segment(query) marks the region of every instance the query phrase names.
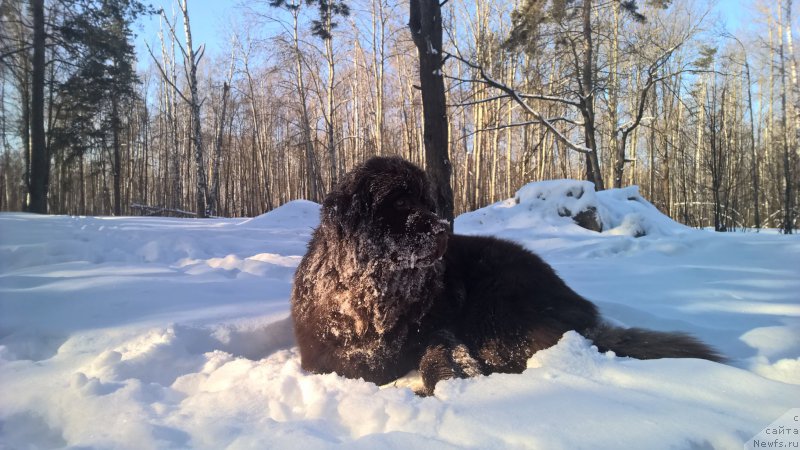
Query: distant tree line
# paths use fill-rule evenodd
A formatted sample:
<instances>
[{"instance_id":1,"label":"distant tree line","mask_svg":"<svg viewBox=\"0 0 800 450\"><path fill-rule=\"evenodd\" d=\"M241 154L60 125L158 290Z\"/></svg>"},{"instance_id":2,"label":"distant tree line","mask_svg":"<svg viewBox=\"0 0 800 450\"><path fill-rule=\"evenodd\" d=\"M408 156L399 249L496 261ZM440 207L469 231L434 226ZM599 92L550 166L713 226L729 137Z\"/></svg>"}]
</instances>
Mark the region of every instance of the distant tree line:
<instances>
[{"instance_id":1,"label":"distant tree line","mask_svg":"<svg viewBox=\"0 0 800 450\"><path fill-rule=\"evenodd\" d=\"M797 228L800 185L800 94L792 1L755 0L748 5L751 24L740 36L725 30L703 1L491 0L332 1L249 0L239 5L221 53L207 54L202 43L191 40L191 2L176 0L174 11L151 11L135 0L0 0L0 211L21 210L62 214L159 214L189 216L255 216L296 198L319 200L346 171L368 156L398 154L427 167L453 193L439 192L441 204L450 196L456 214L509 197L526 182L556 178L589 179L599 189L636 184L660 210L685 224L725 230L748 227L778 227L787 232ZM161 26L158 36L146 36L150 55L138 64L132 45L131 25L145 14L159 14ZM435 31L438 19L443 41L420 34ZM427 94L443 88L445 97Z\"/></svg>"}]
</instances>

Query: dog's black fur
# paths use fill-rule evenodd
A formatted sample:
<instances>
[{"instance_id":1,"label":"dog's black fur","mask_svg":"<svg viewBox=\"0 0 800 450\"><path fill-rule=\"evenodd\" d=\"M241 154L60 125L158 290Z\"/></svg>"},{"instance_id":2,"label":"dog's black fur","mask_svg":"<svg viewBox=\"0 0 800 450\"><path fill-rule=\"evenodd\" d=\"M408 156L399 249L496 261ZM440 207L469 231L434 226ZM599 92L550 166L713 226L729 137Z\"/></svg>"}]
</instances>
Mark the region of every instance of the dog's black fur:
<instances>
[{"instance_id":1,"label":"dog's black fur","mask_svg":"<svg viewBox=\"0 0 800 450\"><path fill-rule=\"evenodd\" d=\"M722 360L716 352L687 334L616 328L602 321L595 306L568 287L547 263L515 243L493 238L454 235L436 215L427 177L418 167L397 157L370 159L346 175L324 201L320 226L315 230L307 252L296 272L292 296L292 315L303 368L316 373L333 373L383 384L418 368L424 383L424 394L432 394L437 381L454 377L467 377L496 372L522 373L531 354L555 344L567 330L575 330L592 340L599 350L642 359L684 357Z\"/></svg>"}]
</instances>

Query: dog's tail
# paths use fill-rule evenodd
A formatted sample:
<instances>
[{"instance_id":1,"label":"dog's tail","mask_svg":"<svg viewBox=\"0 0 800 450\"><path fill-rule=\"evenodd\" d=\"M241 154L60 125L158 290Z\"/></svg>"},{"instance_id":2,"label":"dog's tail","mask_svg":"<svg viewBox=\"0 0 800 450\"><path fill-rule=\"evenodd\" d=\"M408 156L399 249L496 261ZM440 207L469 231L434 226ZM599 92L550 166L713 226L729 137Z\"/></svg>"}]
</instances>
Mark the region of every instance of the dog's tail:
<instances>
[{"instance_id":1,"label":"dog's tail","mask_svg":"<svg viewBox=\"0 0 800 450\"><path fill-rule=\"evenodd\" d=\"M625 356L640 359L680 358L696 358L719 362L724 362L725 358L716 350L688 334L680 332L661 332L638 328L622 328L604 323L587 331L585 337L593 341L600 351L604 352L609 350L613 351L619 356Z\"/></svg>"}]
</instances>

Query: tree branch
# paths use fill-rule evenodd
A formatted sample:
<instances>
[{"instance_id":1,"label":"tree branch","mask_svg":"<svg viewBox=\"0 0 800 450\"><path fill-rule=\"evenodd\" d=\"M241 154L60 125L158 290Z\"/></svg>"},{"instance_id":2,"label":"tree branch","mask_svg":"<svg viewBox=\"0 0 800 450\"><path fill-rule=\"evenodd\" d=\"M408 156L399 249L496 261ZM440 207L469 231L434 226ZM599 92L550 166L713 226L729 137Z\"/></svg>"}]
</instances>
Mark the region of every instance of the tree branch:
<instances>
[{"instance_id":1,"label":"tree branch","mask_svg":"<svg viewBox=\"0 0 800 450\"><path fill-rule=\"evenodd\" d=\"M483 82L506 93L512 99L556 136L561 141L569 148L580 153L591 153L592 150L584 146L579 145L572 142L565 136L546 118L530 107L514 89L493 79L485 73L483 67L467 60L457 55L452 55L452 57L466 64L470 67L479 71L481 78L483 78Z\"/></svg>"},{"instance_id":2,"label":"tree branch","mask_svg":"<svg viewBox=\"0 0 800 450\"><path fill-rule=\"evenodd\" d=\"M157 68L161 74L164 81L166 81L175 91L182 99L185 103L191 104L191 102L169 78L164 69L158 61L152 51L148 43L145 42L145 45Z\"/></svg>"}]
</instances>

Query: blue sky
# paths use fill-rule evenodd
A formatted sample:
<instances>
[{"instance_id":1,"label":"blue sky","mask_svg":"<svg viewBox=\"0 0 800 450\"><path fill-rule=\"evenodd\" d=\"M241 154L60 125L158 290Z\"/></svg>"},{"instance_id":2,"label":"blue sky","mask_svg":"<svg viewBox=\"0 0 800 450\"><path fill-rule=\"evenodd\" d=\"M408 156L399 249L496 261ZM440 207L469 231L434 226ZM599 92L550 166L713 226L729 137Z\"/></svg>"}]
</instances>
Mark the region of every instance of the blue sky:
<instances>
[{"instance_id":1,"label":"blue sky","mask_svg":"<svg viewBox=\"0 0 800 450\"><path fill-rule=\"evenodd\" d=\"M236 7L238 0L188 0L188 7L193 40L196 48L201 44L206 43L206 54L217 54L220 50L228 35L227 31L232 15L238 13ZM146 62L149 57L145 45L146 41L156 53L160 45L158 37L159 25L159 17L156 15L142 20L133 28L137 35L136 46L140 65ZM183 42L183 27L182 18L176 0L144 0L157 8L163 8L170 18L173 10L177 13L177 29L181 42Z\"/></svg>"},{"instance_id":2,"label":"blue sky","mask_svg":"<svg viewBox=\"0 0 800 450\"><path fill-rule=\"evenodd\" d=\"M205 42L207 55L218 54L228 37L228 31L232 17L243 12L237 8L238 0L189 0L188 5L195 48ZM140 20L135 29L137 35L136 44L140 65L147 65L148 56L144 43L149 43L155 50L159 45L158 36L159 22L158 15L153 17ZM746 16L750 11L749 5L752 0L718 0L716 8L725 20L729 31L734 32L741 26ZM177 0L149 0L155 8L164 8L169 17L174 9L178 14L178 31L182 37L183 29L180 15L177 5Z\"/></svg>"},{"instance_id":3,"label":"blue sky","mask_svg":"<svg viewBox=\"0 0 800 450\"><path fill-rule=\"evenodd\" d=\"M750 13L749 5L751 2L747 0L719 0L717 7L727 23L727 27L729 31L734 32L738 29L746 15Z\"/></svg>"}]
</instances>

